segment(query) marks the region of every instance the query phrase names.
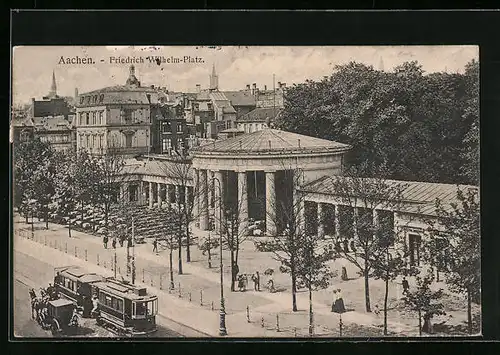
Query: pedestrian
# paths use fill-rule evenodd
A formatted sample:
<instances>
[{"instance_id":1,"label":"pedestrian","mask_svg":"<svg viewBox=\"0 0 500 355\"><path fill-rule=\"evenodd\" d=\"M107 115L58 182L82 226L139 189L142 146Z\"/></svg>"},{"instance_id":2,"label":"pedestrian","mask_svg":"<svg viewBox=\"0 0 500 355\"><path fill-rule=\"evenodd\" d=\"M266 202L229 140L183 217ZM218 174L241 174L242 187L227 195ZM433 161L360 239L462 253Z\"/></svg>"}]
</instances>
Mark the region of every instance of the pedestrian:
<instances>
[{"instance_id":1,"label":"pedestrian","mask_svg":"<svg viewBox=\"0 0 500 355\"><path fill-rule=\"evenodd\" d=\"M115 250L116 248L116 237L114 237L112 241L112 246Z\"/></svg>"},{"instance_id":2,"label":"pedestrian","mask_svg":"<svg viewBox=\"0 0 500 355\"><path fill-rule=\"evenodd\" d=\"M104 248L107 249L108 245L107 246L108 242L108 237L109 236L105 235L103 237Z\"/></svg>"},{"instance_id":3,"label":"pedestrian","mask_svg":"<svg viewBox=\"0 0 500 355\"><path fill-rule=\"evenodd\" d=\"M120 235L119 240L120 247L123 247L124 242L124 238L125 237L121 236Z\"/></svg>"},{"instance_id":4,"label":"pedestrian","mask_svg":"<svg viewBox=\"0 0 500 355\"><path fill-rule=\"evenodd\" d=\"M405 294L406 295L409 291L409 284L405 276L403 276L402 282L403 290L403 294Z\"/></svg>"},{"instance_id":5,"label":"pedestrian","mask_svg":"<svg viewBox=\"0 0 500 355\"><path fill-rule=\"evenodd\" d=\"M91 316L94 317L98 314L98 300L97 296L94 295L93 300L92 298L92 303L93 307L91 311Z\"/></svg>"},{"instance_id":6,"label":"pedestrian","mask_svg":"<svg viewBox=\"0 0 500 355\"><path fill-rule=\"evenodd\" d=\"M272 272L269 276L268 284L268 288L270 292L270 293L274 293L275 290L274 285L274 280Z\"/></svg>"},{"instance_id":7,"label":"pedestrian","mask_svg":"<svg viewBox=\"0 0 500 355\"><path fill-rule=\"evenodd\" d=\"M374 314L375 312L376 316L379 316L380 314L380 310L378 304L376 304L374 310Z\"/></svg>"},{"instance_id":8,"label":"pedestrian","mask_svg":"<svg viewBox=\"0 0 500 355\"><path fill-rule=\"evenodd\" d=\"M337 313L337 299L338 301L336 289L334 289L333 292L333 299L332 303L331 312L333 312Z\"/></svg>"},{"instance_id":9,"label":"pedestrian","mask_svg":"<svg viewBox=\"0 0 500 355\"><path fill-rule=\"evenodd\" d=\"M345 253L348 253L349 251L348 245L348 241L346 237L343 241L343 248Z\"/></svg>"},{"instance_id":10,"label":"pedestrian","mask_svg":"<svg viewBox=\"0 0 500 355\"><path fill-rule=\"evenodd\" d=\"M257 270L253 276L252 274L252 280L254 283L254 290L256 291L260 291L260 276L258 271Z\"/></svg>"},{"instance_id":11,"label":"pedestrian","mask_svg":"<svg viewBox=\"0 0 500 355\"><path fill-rule=\"evenodd\" d=\"M129 236L127 242L127 246L128 248L132 247L132 238L130 237Z\"/></svg>"},{"instance_id":12,"label":"pedestrian","mask_svg":"<svg viewBox=\"0 0 500 355\"><path fill-rule=\"evenodd\" d=\"M346 311L343 298L342 296L341 289L337 289L337 313L343 313Z\"/></svg>"}]
</instances>

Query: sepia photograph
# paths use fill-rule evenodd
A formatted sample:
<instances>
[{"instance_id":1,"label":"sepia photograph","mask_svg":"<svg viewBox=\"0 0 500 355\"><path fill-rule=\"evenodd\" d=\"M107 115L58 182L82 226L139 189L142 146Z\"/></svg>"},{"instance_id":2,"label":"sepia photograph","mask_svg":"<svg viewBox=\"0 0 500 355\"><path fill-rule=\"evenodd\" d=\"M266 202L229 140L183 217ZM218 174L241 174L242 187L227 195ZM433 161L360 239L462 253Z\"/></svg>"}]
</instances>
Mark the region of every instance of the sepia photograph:
<instances>
[{"instance_id":1,"label":"sepia photograph","mask_svg":"<svg viewBox=\"0 0 500 355\"><path fill-rule=\"evenodd\" d=\"M482 334L479 158L479 46L463 45L386 46L19 46L12 48L12 104L10 130L12 180L11 193L13 333L16 339L177 338L408 338L477 336Z\"/></svg>"}]
</instances>

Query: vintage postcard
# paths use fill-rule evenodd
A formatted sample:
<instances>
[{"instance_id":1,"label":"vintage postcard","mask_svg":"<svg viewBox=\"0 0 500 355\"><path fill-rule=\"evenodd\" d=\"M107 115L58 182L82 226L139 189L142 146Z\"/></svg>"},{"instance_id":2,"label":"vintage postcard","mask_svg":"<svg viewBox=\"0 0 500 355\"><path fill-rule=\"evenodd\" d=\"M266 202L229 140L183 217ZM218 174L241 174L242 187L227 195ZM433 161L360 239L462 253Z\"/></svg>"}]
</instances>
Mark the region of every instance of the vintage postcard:
<instances>
[{"instance_id":1,"label":"vintage postcard","mask_svg":"<svg viewBox=\"0 0 500 355\"><path fill-rule=\"evenodd\" d=\"M481 335L480 231L479 218L479 55L477 46L282 46L267 47L103 46L20 46L13 49L11 141L13 178L12 185L13 330L16 338L63 338L154 337L213 338L217 337L318 338L448 337Z\"/></svg>"}]
</instances>

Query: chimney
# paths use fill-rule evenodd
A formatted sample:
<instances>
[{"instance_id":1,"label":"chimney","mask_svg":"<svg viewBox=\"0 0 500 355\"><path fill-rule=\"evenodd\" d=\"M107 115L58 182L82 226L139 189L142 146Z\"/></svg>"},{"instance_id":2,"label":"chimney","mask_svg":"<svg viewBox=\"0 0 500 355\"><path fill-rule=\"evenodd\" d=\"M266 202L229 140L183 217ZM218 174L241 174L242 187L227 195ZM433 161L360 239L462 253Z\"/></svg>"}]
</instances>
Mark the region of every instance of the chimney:
<instances>
[{"instance_id":1,"label":"chimney","mask_svg":"<svg viewBox=\"0 0 500 355\"><path fill-rule=\"evenodd\" d=\"M264 91L267 91L267 85L264 85Z\"/></svg>"},{"instance_id":2,"label":"chimney","mask_svg":"<svg viewBox=\"0 0 500 355\"><path fill-rule=\"evenodd\" d=\"M280 81L278 81L277 84L278 84L278 88L281 88L281 84L282 85Z\"/></svg>"},{"instance_id":3,"label":"chimney","mask_svg":"<svg viewBox=\"0 0 500 355\"><path fill-rule=\"evenodd\" d=\"M250 84L247 84L246 86L246 90L249 91L250 91Z\"/></svg>"},{"instance_id":4,"label":"chimney","mask_svg":"<svg viewBox=\"0 0 500 355\"><path fill-rule=\"evenodd\" d=\"M200 84L196 84L196 92L199 92L197 93L201 92L201 85Z\"/></svg>"},{"instance_id":5,"label":"chimney","mask_svg":"<svg viewBox=\"0 0 500 355\"><path fill-rule=\"evenodd\" d=\"M78 95L79 91L78 93L78 88L76 88L74 89L74 93L75 101L77 99Z\"/></svg>"},{"instance_id":6,"label":"chimney","mask_svg":"<svg viewBox=\"0 0 500 355\"><path fill-rule=\"evenodd\" d=\"M256 83L253 83L252 86L252 95L254 95L256 91Z\"/></svg>"}]
</instances>

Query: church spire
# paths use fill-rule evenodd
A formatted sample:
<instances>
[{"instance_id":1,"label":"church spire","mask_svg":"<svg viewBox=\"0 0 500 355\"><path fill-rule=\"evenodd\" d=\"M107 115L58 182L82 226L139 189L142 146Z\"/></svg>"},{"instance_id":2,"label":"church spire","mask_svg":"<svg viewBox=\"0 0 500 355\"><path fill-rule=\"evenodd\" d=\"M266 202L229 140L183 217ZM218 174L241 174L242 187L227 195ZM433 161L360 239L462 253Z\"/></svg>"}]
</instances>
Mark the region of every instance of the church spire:
<instances>
[{"instance_id":1,"label":"church spire","mask_svg":"<svg viewBox=\"0 0 500 355\"><path fill-rule=\"evenodd\" d=\"M210 76L210 82L209 89L212 90L218 90L218 76L216 72L215 64L214 62L212 69L212 73Z\"/></svg>"},{"instance_id":2,"label":"church spire","mask_svg":"<svg viewBox=\"0 0 500 355\"><path fill-rule=\"evenodd\" d=\"M135 75L135 66L132 64L129 69L129 76L126 82L126 85L129 86L135 86L140 87L140 82Z\"/></svg>"},{"instance_id":3,"label":"church spire","mask_svg":"<svg viewBox=\"0 0 500 355\"><path fill-rule=\"evenodd\" d=\"M52 80L51 89L50 87L49 97L56 97L57 95L57 88L55 75L55 71L53 70Z\"/></svg>"}]
</instances>

